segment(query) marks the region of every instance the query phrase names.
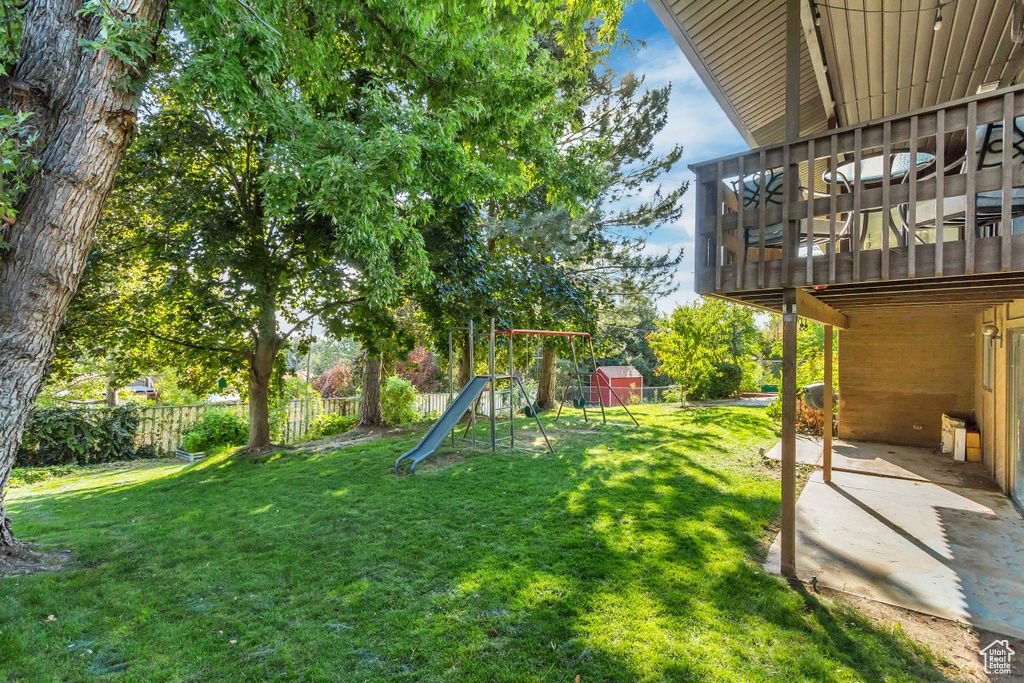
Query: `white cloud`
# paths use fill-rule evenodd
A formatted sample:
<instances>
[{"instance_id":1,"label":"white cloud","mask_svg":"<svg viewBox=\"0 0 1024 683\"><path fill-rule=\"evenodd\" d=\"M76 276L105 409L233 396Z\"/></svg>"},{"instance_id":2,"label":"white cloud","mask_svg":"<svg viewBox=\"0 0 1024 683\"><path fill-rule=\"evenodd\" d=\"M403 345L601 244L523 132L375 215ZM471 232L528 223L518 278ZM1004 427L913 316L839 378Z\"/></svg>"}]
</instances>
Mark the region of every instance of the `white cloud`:
<instances>
[{"instance_id":1,"label":"white cloud","mask_svg":"<svg viewBox=\"0 0 1024 683\"><path fill-rule=\"evenodd\" d=\"M676 144L683 144L684 154L681 163L668 174L659 179L661 185L673 187L684 181L694 181L687 164L748 149L744 141L663 27L659 26L657 35L645 36L648 46L632 56L621 54L613 66L620 74L630 70L645 77L644 88L662 87L671 82L673 87L669 105L667 125L654 141L655 153L664 153ZM694 189L692 185L683 198L683 214L677 223L661 227L651 238L649 248L663 251L667 247L684 247L684 258L675 279L680 288L677 292L657 302L659 310L667 313L677 305L697 299L693 286L693 263ZM653 192L658 183L654 183L648 191Z\"/></svg>"}]
</instances>

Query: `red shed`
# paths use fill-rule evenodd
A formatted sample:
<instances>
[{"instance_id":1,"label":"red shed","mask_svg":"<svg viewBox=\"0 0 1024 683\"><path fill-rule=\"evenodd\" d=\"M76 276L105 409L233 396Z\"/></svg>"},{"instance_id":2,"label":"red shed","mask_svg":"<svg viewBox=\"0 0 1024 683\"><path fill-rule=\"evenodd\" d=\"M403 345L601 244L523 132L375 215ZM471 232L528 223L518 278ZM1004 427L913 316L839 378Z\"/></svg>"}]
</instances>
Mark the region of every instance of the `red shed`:
<instances>
[{"instance_id":1,"label":"red shed","mask_svg":"<svg viewBox=\"0 0 1024 683\"><path fill-rule=\"evenodd\" d=\"M633 366L602 366L597 368L597 373L601 375L600 384L596 376L591 376L591 402L598 403L598 387L600 387L601 397L606 406L616 406L620 404L611 394L608 389L609 384L619 399L627 404L640 402L642 394L642 375Z\"/></svg>"}]
</instances>

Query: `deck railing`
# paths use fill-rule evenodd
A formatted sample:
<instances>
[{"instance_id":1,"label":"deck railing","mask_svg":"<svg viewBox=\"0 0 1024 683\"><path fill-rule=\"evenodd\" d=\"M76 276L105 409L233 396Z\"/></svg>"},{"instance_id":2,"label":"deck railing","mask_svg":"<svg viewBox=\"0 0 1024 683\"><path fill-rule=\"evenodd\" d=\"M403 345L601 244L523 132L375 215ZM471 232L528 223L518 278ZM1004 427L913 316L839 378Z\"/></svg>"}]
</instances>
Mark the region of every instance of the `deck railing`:
<instances>
[{"instance_id":1,"label":"deck railing","mask_svg":"<svg viewBox=\"0 0 1024 683\"><path fill-rule=\"evenodd\" d=\"M696 288L699 293L723 293L791 287L965 275L1024 270L1024 117L1024 86L1016 86L928 108L693 165L697 177ZM1005 130L1013 144L1002 145Z\"/></svg>"}]
</instances>

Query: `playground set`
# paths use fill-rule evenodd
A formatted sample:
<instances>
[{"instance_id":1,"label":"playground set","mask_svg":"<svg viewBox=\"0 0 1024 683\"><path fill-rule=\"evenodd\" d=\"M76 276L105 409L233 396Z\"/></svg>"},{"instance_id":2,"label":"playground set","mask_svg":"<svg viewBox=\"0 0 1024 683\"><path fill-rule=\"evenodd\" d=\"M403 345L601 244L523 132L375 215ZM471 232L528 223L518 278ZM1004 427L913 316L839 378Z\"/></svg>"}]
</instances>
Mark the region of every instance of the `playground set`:
<instances>
[{"instance_id":1,"label":"playground set","mask_svg":"<svg viewBox=\"0 0 1024 683\"><path fill-rule=\"evenodd\" d=\"M523 409L527 417L534 418L546 445L546 452L554 453L554 449L539 418L535 397L531 398L521 378L515 371L513 345L515 336L554 337L568 337L573 367L564 387L556 419L560 418L567 397L574 380L578 389L578 398L572 403L583 411L584 421L589 421L587 410L587 397L596 397L603 423L609 424L606 413L607 398L613 397L618 404L623 407L635 427L640 424L603 374L598 373L591 334L582 332L514 329L496 331L493 317L488 332L476 333L472 320L467 327L452 328L448 333L449 349L448 377L449 383L449 402L447 408L415 447L395 461L395 474L399 472L400 462L410 462L410 473L414 473L417 465L435 452L449 436L453 447L456 443L456 430L464 415L468 413L469 419L459 440L472 444L488 446L494 454L500 443L507 440L507 451L518 449L536 453L544 452L516 443L515 415ZM455 332L465 332L470 369L475 368L474 348L477 337L486 337L488 344L488 374L473 375L456 396L453 370ZM497 339L507 337L508 374L496 372L495 349ZM485 392L487 396L486 412L489 438L481 441L477 436L477 417ZM575 342L578 337L588 345L592 370L580 371ZM497 428L508 424L508 436L497 437ZM498 411L507 411L507 419L498 419ZM507 382L507 388L501 391L497 389L499 382ZM504 405L498 405L499 398L504 399Z\"/></svg>"}]
</instances>

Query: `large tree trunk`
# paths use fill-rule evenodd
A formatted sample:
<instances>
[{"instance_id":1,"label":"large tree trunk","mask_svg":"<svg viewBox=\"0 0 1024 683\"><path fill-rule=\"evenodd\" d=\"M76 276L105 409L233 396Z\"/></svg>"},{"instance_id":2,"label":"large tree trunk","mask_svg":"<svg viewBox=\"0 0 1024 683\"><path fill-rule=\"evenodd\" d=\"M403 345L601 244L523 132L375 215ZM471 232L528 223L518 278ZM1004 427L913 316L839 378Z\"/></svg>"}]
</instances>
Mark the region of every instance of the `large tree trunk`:
<instances>
[{"instance_id":1,"label":"large tree trunk","mask_svg":"<svg viewBox=\"0 0 1024 683\"><path fill-rule=\"evenodd\" d=\"M470 348L468 344L464 343L462 349L459 361L458 380L458 390L467 385L472 378L472 369L470 366Z\"/></svg>"},{"instance_id":2,"label":"large tree trunk","mask_svg":"<svg viewBox=\"0 0 1024 683\"><path fill-rule=\"evenodd\" d=\"M362 383L362 389L360 398L358 426L378 426L384 424L384 420L381 407L381 383L382 355L367 352L364 361Z\"/></svg>"},{"instance_id":3,"label":"large tree trunk","mask_svg":"<svg viewBox=\"0 0 1024 683\"><path fill-rule=\"evenodd\" d=\"M101 210L135 127L138 99L123 84L136 77L107 50L94 50L82 45L100 40L101 18L81 14L83 0L30 0L26 5L19 59L8 78L0 78L0 108L33 113L27 122L40 134L31 152L38 164L16 206L16 221L2 234L11 247L0 255L0 549L14 544L10 523L3 506L3 493L21 440L24 423L38 393L53 350L54 341L80 280ZM133 19L154 28L163 26L168 0L130 0L116 5L119 20ZM153 30L154 45L159 31Z\"/></svg>"},{"instance_id":4,"label":"large tree trunk","mask_svg":"<svg viewBox=\"0 0 1024 683\"><path fill-rule=\"evenodd\" d=\"M542 409L551 409L557 402L556 370L557 364L557 353L555 349L546 345L543 347L537 396L537 404Z\"/></svg>"},{"instance_id":5,"label":"large tree trunk","mask_svg":"<svg viewBox=\"0 0 1024 683\"><path fill-rule=\"evenodd\" d=\"M258 339L255 353L249 358L248 371L249 434L247 448L263 448L271 445L269 406L270 385L274 370L274 362L280 349L281 340L274 334Z\"/></svg>"}]
</instances>

